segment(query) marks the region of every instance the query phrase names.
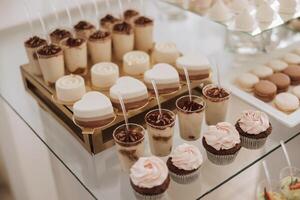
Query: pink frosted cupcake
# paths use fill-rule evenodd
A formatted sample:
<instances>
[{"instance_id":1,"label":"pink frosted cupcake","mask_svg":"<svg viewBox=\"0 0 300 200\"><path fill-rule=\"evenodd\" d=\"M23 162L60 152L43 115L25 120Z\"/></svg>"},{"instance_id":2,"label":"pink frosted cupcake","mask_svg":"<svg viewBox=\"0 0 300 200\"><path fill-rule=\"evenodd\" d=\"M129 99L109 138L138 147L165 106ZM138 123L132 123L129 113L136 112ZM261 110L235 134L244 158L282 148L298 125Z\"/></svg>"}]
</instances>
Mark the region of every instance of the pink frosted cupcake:
<instances>
[{"instance_id":1,"label":"pink frosted cupcake","mask_svg":"<svg viewBox=\"0 0 300 200\"><path fill-rule=\"evenodd\" d=\"M184 143L184 144L177 146L172 155L168 158L167 163L167 164L171 178L176 182L182 184L188 184L194 181L198 178L200 170L203 160L202 155L198 148L196 146L187 144Z\"/></svg>"},{"instance_id":2,"label":"pink frosted cupcake","mask_svg":"<svg viewBox=\"0 0 300 200\"><path fill-rule=\"evenodd\" d=\"M235 159L238 153L241 148L241 142L239 134L233 125L227 122L221 122L214 126L209 126L208 129L204 135L202 142L203 142L203 145L206 150L208 159L213 163L219 165L224 165L232 163Z\"/></svg>"},{"instance_id":3,"label":"pink frosted cupcake","mask_svg":"<svg viewBox=\"0 0 300 200\"><path fill-rule=\"evenodd\" d=\"M241 116L237 121L235 126L240 135L241 139L242 146L249 149L256 149L260 148L264 145L266 141L268 136L271 134L272 128L271 124L268 117L264 112L259 111L247 110L249 111L244 111Z\"/></svg>"},{"instance_id":4,"label":"pink frosted cupcake","mask_svg":"<svg viewBox=\"0 0 300 200\"><path fill-rule=\"evenodd\" d=\"M162 160L154 156L149 157L142 157L131 167L130 172L130 182L133 189L135 193L136 198L142 200L158 200L163 198L165 191L169 188L170 178L168 173L168 169L166 165Z\"/></svg>"}]
</instances>

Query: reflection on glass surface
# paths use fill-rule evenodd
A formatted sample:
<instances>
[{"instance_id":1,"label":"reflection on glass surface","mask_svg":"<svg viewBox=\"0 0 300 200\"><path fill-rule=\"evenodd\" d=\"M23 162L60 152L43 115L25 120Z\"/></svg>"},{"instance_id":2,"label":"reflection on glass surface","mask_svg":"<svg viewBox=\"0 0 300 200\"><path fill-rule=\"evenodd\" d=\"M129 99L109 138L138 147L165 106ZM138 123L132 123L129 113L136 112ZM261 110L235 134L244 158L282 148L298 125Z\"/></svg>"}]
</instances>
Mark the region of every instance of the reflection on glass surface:
<instances>
[{"instance_id":1,"label":"reflection on glass surface","mask_svg":"<svg viewBox=\"0 0 300 200\"><path fill-rule=\"evenodd\" d=\"M29 35L29 30L27 25L21 25L16 27L0 32L0 40L2 47L0 50L0 90L1 94L12 106L18 113L48 145L74 174L86 187L95 196L100 199L133 199L134 197L130 187L128 175L121 170L114 147L94 156L88 154L74 138L51 116L39 107L37 103L24 89L20 73L19 66L27 62L23 42ZM182 53L196 52L206 55L211 55L218 50L224 50L224 46L226 35L226 31L224 27L197 16L193 14L155 0L151 1L145 1L146 14L154 17L155 21L155 41L174 41ZM182 185L172 182L168 191L169 199L195 199L207 194L211 190L222 183L227 179L233 176L245 167L249 165L278 145L281 139L286 139L295 134L298 127L292 129L284 127L273 119L271 119L274 130L263 149L253 151L242 149L234 163L227 166L217 166L207 161L205 152L199 140L190 143L198 146L206 159L201 169L201 176L197 181L189 185ZM234 97L230 103L227 121L234 123L242 110L254 108ZM226 73L233 73L231 63L227 60L233 56L230 54L223 54L227 56L222 63L221 78L226 80ZM175 129L174 147L183 142L179 135L178 122ZM106 11L105 6L102 6L101 14L105 15ZM73 12L75 22L79 17L76 12ZM203 126L202 131L208 127ZM145 146L149 145L147 139ZM149 155L149 149L147 149L147 155ZM67 24L67 17L64 22ZM166 161L167 157L162 158Z\"/></svg>"}]
</instances>

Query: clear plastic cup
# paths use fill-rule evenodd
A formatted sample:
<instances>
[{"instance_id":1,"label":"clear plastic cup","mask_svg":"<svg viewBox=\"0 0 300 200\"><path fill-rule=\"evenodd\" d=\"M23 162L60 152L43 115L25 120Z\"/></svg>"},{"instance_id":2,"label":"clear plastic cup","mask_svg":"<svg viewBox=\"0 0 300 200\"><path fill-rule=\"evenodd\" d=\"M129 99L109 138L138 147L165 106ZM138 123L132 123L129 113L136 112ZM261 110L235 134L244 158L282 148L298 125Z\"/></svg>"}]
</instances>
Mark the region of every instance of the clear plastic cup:
<instances>
[{"instance_id":1,"label":"clear plastic cup","mask_svg":"<svg viewBox=\"0 0 300 200\"><path fill-rule=\"evenodd\" d=\"M299 200L300 198L300 169L295 167L284 167L280 172L280 185L281 193L289 200Z\"/></svg>"}]
</instances>

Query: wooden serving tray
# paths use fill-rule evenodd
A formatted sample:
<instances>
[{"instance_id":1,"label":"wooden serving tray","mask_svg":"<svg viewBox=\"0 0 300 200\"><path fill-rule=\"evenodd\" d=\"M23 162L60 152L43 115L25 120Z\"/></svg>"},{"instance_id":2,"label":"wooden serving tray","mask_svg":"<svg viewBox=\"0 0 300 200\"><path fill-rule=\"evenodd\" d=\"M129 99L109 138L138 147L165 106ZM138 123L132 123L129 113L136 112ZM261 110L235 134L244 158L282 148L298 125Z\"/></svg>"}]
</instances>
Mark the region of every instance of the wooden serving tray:
<instances>
[{"instance_id":1,"label":"wooden serving tray","mask_svg":"<svg viewBox=\"0 0 300 200\"><path fill-rule=\"evenodd\" d=\"M79 142L86 150L92 154L96 154L114 145L112 134L115 128L124 123L124 118L120 115L117 116L114 122L104 128L95 130L94 134L83 134L81 129L73 122L73 115L72 106L58 104L53 101L53 95L55 95L55 88L46 84L43 78L32 74L29 69L30 68L29 64L21 65L21 72L26 90L34 97L42 108L48 112L60 123L69 130L69 131ZM133 122L141 125L145 125L144 121L144 117L147 112L158 107L155 98L150 97L149 102L146 106L138 110L129 111L128 116L129 122ZM178 97L188 93L187 85L181 83L181 89L169 95L161 96L160 101L163 107L171 110L175 110L175 102ZM191 85L193 89L193 94L201 95L202 87L211 82L211 78L201 80L201 82L193 83ZM89 80L87 80L87 91L92 90L92 89L89 85ZM108 91L99 91L107 95L108 95Z\"/></svg>"}]
</instances>

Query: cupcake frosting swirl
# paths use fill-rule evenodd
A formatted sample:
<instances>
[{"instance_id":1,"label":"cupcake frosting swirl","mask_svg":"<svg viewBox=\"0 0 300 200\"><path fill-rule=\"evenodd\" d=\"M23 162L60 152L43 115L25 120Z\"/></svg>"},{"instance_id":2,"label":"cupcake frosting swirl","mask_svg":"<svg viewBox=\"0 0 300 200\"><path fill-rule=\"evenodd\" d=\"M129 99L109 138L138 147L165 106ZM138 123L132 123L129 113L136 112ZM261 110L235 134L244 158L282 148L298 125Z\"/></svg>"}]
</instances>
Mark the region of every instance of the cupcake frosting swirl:
<instances>
[{"instance_id":1,"label":"cupcake frosting swirl","mask_svg":"<svg viewBox=\"0 0 300 200\"><path fill-rule=\"evenodd\" d=\"M258 111L249 110L243 112L241 117L238 122L241 129L245 132L249 134L259 134L265 131L269 128L269 121L268 117L264 112Z\"/></svg>"},{"instance_id":2,"label":"cupcake frosting swirl","mask_svg":"<svg viewBox=\"0 0 300 200\"><path fill-rule=\"evenodd\" d=\"M144 188L154 188L152 187L158 186L164 183L168 176L168 169L165 163L160 159L154 156L150 156L152 157L142 157L131 167L130 172L130 178L133 184L139 187Z\"/></svg>"},{"instance_id":3,"label":"cupcake frosting swirl","mask_svg":"<svg viewBox=\"0 0 300 200\"><path fill-rule=\"evenodd\" d=\"M186 144L185 143L183 144L178 146L174 151L173 155L171 156L171 160L172 162L177 168L185 170L194 170L199 168L203 161L203 159L201 153L197 147L192 145Z\"/></svg>"},{"instance_id":4,"label":"cupcake frosting swirl","mask_svg":"<svg viewBox=\"0 0 300 200\"><path fill-rule=\"evenodd\" d=\"M240 143L240 137L238 132L237 131L234 126L227 122L223 122L219 123L215 126L209 126L207 131L204 136L207 143L207 144L211 146L217 150L225 149L226 150L234 147L235 145Z\"/></svg>"}]
</instances>

